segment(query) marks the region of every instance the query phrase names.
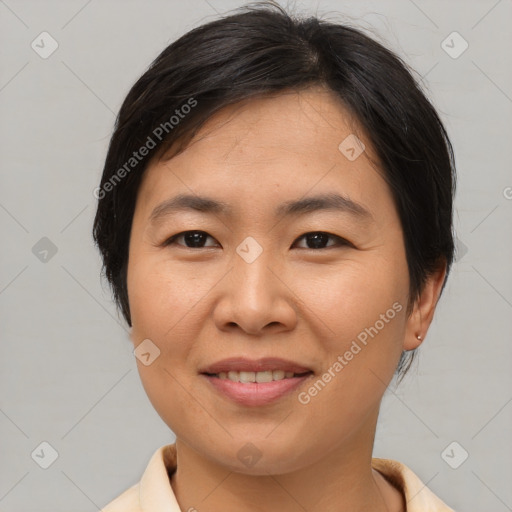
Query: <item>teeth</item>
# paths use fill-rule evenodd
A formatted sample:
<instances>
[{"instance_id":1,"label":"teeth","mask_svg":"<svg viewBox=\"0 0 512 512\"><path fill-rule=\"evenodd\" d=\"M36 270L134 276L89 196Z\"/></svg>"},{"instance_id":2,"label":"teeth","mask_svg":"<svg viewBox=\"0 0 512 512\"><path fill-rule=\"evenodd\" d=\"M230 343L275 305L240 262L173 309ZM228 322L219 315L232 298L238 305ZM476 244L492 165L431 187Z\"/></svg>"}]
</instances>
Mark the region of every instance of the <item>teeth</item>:
<instances>
[{"instance_id":1,"label":"teeth","mask_svg":"<svg viewBox=\"0 0 512 512\"><path fill-rule=\"evenodd\" d=\"M235 382L248 383L262 383L285 379L286 378L292 378L295 374L292 372L286 372L282 370L267 370L269 371L253 372L242 371L240 372L235 371L221 372L216 376L220 379L228 379Z\"/></svg>"},{"instance_id":2,"label":"teeth","mask_svg":"<svg viewBox=\"0 0 512 512\"><path fill-rule=\"evenodd\" d=\"M270 382L273 380L273 372L271 371L263 371L261 372L256 372L255 375L255 381L259 383Z\"/></svg>"},{"instance_id":3,"label":"teeth","mask_svg":"<svg viewBox=\"0 0 512 512\"><path fill-rule=\"evenodd\" d=\"M282 370L272 370L273 380L281 380L285 378L285 372Z\"/></svg>"},{"instance_id":4,"label":"teeth","mask_svg":"<svg viewBox=\"0 0 512 512\"><path fill-rule=\"evenodd\" d=\"M256 382L256 376L255 372L240 372L239 375L239 382L243 383L252 382Z\"/></svg>"}]
</instances>

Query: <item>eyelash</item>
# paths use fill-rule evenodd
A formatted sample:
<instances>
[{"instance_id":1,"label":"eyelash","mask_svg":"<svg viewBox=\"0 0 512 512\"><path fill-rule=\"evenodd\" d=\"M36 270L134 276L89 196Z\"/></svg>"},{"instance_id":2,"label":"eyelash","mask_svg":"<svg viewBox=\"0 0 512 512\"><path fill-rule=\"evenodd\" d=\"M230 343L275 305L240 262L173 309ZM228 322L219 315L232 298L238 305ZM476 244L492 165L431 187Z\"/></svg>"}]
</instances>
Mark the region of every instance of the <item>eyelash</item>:
<instances>
[{"instance_id":1,"label":"eyelash","mask_svg":"<svg viewBox=\"0 0 512 512\"><path fill-rule=\"evenodd\" d=\"M315 251L324 250L337 247L344 246L354 247L355 246L345 239L336 235L327 232L319 231L314 231L305 233L296 239L295 243L308 235L316 234L320 234L327 235L330 239L334 239L338 241L338 244L320 248L301 248L306 250ZM175 240L184 235L191 233L201 233L206 235L213 239L213 237L204 231L198 230L187 230L174 235L167 239L167 240L161 245L165 247L173 245L179 245L186 249L196 250L201 249L210 248L212 247L187 247L186 245L176 244Z\"/></svg>"}]
</instances>

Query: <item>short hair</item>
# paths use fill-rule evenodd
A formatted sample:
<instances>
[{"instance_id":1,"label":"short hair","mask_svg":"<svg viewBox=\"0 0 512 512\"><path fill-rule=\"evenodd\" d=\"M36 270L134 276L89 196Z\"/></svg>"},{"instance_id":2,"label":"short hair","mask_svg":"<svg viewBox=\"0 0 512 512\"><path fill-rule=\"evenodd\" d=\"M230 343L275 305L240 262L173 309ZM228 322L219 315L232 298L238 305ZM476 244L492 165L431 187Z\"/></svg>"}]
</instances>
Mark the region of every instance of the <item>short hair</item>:
<instances>
[{"instance_id":1,"label":"short hair","mask_svg":"<svg viewBox=\"0 0 512 512\"><path fill-rule=\"evenodd\" d=\"M328 22L313 16L297 17L273 2L256 2L190 31L165 48L133 86L126 97L119 111L107 153L100 185L95 192L98 202L93 229L93 238L102 255L102 272L110 284L115 301L129 326L131 322L127 286L127 273L129 241L137 194L143 174L152 158L162 155L172 147L180 154L205 122L224 107L246 100L269 95L303 90L316 85L327 86L362 127L379 160L378 167L390 188L402 227L410 282L407 316L422 291L427 278L444 263L447 270L442 292L454 257L454 236L452 232L452 205L455 192L455 166L452 145L437 112L406 65L399 56L359 30L346 24ZM411 364L416 351L403 351L396 371L403 378ZM144 146L150 149L148 157L135 159L134 153Z\"/></svg>"}]
</instances>

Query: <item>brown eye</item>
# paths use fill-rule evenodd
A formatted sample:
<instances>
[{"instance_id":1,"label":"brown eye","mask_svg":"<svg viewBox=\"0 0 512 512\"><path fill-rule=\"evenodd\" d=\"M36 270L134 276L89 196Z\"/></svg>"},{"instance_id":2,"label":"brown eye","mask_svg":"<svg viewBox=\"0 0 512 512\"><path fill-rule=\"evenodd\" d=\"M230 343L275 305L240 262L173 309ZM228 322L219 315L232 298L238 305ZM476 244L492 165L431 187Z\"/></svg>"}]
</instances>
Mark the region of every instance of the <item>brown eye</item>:
<instances>
[{"instance_id":1,"label":"brown eye","mask_svg":"<svg viewBox=\"0 0 512 512\"><path fill-rule=\"evenodd\" d=\"M350 242L336 235L324 232L310 232L301 236L296 240L304 240L307 246L300 248L316 250L325 249L332 247L347 246L354 247ZM177 245L192 249L198 249L202 248L215 247L215 245L205 245L207 239L216 240L206 232L198 230L189 230L174 235L165 241L163 245L166 246ZM183 243L178 243L179 240L183 240ZM330 240L336 242L329 244Z\"/></svg>"},{"instance_id":2,"label":"brown eye","mask_svg":"<svg viewBox=\"0 0 512 512\"><path fill-rule=\"evenodd\" d=\"M177 245L181 245L187 248L201 248L205 247L204 242L209 238L214 239L204 231L193 230L179 233L173 236L164 242L163 246ZM182 239L183 239L184 243L176 243L176 241ZM205 246L210 247L212 246Z\"/></svg>"},{"instance_id":3,"label":"brown eye","mask_svg":"<svg viewBox=\"0 0 512 512\"><path fill-rule=\"evenodd\" d=\"M329 233L323 232L311 232L303 235L296 240L304 239L307 245L311 245L311 247L302 247L308 249L323 249L335 246L347 245L351 246L352 244L340 237ZM327 247L326 245L330 239L338 242Z\"/></svg>"}]
</instances>

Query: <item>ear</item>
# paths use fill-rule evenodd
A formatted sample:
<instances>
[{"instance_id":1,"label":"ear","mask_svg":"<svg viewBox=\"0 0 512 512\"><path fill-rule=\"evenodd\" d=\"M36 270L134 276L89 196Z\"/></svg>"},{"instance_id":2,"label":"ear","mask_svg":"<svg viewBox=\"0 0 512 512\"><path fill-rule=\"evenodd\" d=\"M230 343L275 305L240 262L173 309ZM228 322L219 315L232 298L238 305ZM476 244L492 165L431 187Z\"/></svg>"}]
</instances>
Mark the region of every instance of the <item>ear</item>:
<instances>
[{"instance_id":1,"label":"ear","mask_svg":"<svg viewBox=\"0 0 512 512\"><path fill-rule=\"evenodd\" d=\"M443 260L437 270L427 278L423 290L414 305L413 311L407 321L403 349L407 351L416 349L424 340L429 327L432 321L437 303L442 289L446 274L446 262ZM419 335L422 339L417 339Z\"/></svg>"}]
</instances>

